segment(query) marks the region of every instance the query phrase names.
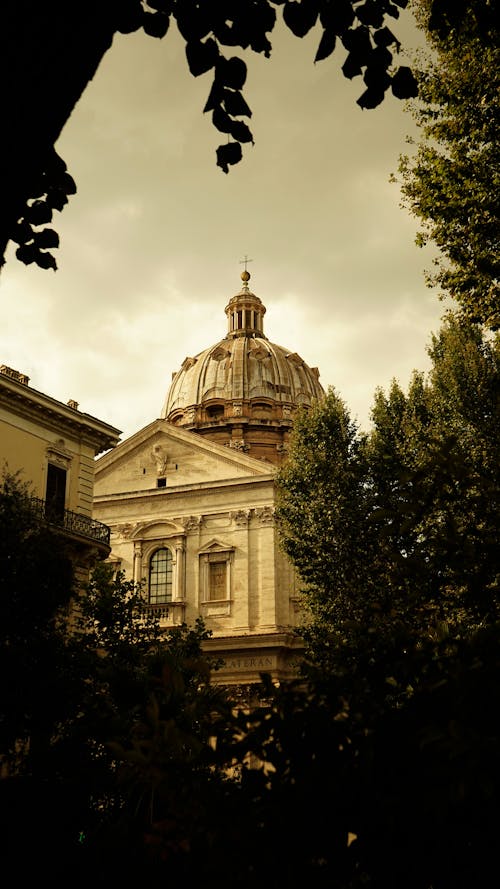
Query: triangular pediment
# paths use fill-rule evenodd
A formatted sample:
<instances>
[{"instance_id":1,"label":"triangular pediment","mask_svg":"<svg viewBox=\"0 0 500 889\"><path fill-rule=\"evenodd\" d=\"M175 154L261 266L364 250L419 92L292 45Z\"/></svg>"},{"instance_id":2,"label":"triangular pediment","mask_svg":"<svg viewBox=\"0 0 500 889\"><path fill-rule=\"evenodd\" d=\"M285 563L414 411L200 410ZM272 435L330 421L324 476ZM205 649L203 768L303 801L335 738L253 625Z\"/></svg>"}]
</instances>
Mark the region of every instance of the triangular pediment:
<instances>
[{"instance_id":1,"label":"triangular pediment","mask_svg":"<svg viewBox=\"0 0 500 889\"><path fill-rule=\"evenodd\" d=\"M198 555L207 554L212 554L218 552L222 552L226 553L234 551L235 548L234 545L228 544L217 538L214 538L198 550Z\"/></svg>"},{"instance_id":2,"label":"triangular pediment","mask_svg":"<svg viewBox=\"0 0 500 889\"><path fill-rule=\"evenodd\" d=\"M252 478L272 478L275 469L237 450L219 445L197 434L175 426L164 419L158 419L131 436L95 462L95 497L106 496L112 493L126 493L148 491L166 492L174 487Z\"/></svg>"}]
</instances>

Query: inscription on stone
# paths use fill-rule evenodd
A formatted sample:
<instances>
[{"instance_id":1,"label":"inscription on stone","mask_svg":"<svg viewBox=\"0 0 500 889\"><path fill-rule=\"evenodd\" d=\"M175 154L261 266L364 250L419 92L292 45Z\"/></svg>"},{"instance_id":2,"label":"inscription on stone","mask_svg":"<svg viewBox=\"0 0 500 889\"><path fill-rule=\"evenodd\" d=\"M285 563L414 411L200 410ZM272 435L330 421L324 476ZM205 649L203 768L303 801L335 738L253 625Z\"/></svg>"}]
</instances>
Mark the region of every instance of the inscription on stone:
<instances>
[{"instance_id":1,"label":"inscription on stone","mask_svg":"<svg viewBox=\"0 0 500 889\"><path fill-rule=\"evenodd\" d=\"M230 660L225 660L225 667L235 670L241 670L250 668L261 669L271 668L276 666L276 657L270 656L258 656L254 657L248 657L234 658Z\"/></svg>"}]
</instances>

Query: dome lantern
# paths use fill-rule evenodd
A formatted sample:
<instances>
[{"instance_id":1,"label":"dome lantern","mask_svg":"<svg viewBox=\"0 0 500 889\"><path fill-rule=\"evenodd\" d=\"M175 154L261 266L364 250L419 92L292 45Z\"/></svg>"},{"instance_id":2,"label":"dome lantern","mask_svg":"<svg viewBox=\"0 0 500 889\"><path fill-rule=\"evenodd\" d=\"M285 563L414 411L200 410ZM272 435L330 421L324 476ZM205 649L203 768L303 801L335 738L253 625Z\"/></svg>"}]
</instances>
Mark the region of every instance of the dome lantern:
<instances>
[{"instance_id":1,"label":"dome lantern","mask_svg":"<svg viewBox=\"0 0 500 889\"><path fill-rule=\"evenodd\" d=\"M246 269L241 273L242 287L238 294L232 297L225 309L228 322L228 337L253 336L264 338L263 325L263 319L266 309L261 300L249 288L250 273Z\"/></svg>"}]
</instances>

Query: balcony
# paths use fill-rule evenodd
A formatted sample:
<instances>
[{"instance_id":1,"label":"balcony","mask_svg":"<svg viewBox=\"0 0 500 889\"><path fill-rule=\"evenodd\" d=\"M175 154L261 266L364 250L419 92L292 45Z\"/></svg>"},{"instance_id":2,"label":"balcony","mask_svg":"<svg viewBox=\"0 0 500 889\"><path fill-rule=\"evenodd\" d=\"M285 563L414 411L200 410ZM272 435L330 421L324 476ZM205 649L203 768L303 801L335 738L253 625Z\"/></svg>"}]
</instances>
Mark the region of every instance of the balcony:
<instances>
[{"instance_id":1,"label":"balcony","mask_svg":"<svg viewBox=\"0 0 500 889\"><path fill-rule=\"evenodd\" d=\"M32 510L38 518L70 534L73 534L110 546L110 527L88 516L65 509L57 509L41 498L31 497Z\"/></svg>"},{"instance_id":2,"label":"balcony","mask_svg":"<svg viewBox=\"0 0 500 889\"><path fill-rule=\"evenodd\" d=\"M140 615L145 618L152 617L157 620L161 628L179 626L183 624L185 620L185 600L171 600L167 603L157 604L144 604L139 611Z\"/></svg>"}]
</instances>

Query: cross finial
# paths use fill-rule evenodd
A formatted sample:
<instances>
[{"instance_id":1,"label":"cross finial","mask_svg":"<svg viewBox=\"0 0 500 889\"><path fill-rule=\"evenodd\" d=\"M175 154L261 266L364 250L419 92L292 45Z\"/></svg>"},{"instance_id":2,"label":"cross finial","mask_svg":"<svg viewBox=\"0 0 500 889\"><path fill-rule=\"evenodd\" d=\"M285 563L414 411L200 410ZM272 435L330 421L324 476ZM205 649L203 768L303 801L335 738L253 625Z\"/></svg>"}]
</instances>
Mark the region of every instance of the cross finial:
<instances>
[{"instance_id":1,"label":"cross finial","mask_svg":"<svg viewBox=\"0 0 500 889\"><path fill-rule=\"evenodd\" d=\"M244 258L244 259L240 261L240 265L244 263L245 267L245 271L247 271L247 263L253 261L253 259L249 259L246 254Z\"/></svg>"}]
</instances>

